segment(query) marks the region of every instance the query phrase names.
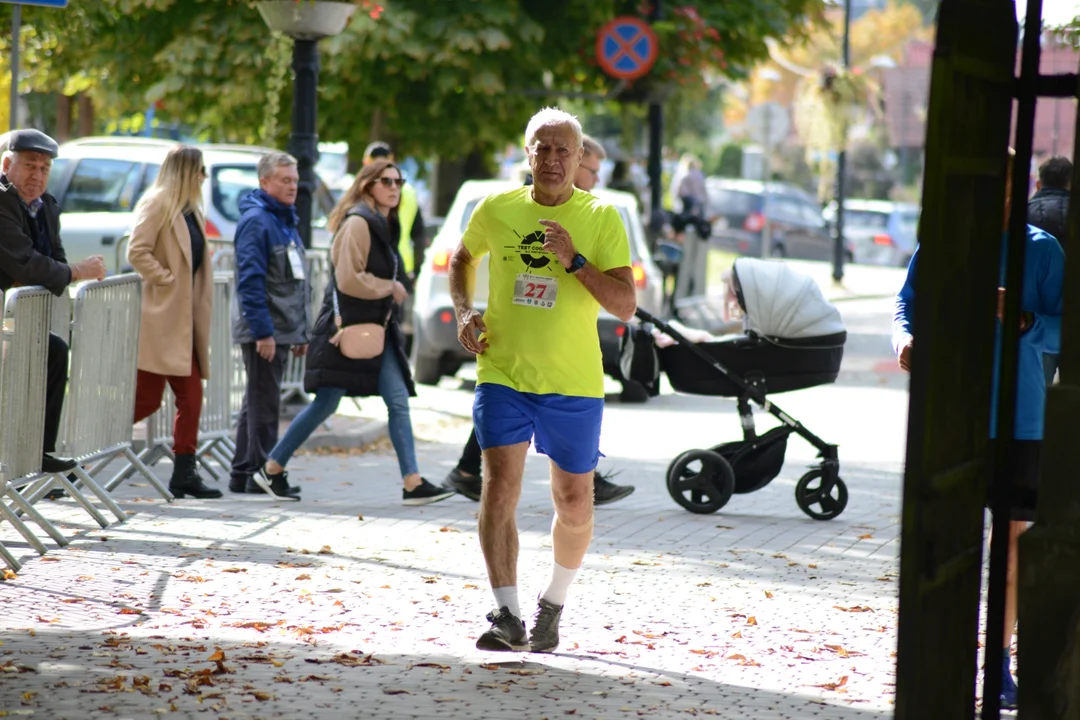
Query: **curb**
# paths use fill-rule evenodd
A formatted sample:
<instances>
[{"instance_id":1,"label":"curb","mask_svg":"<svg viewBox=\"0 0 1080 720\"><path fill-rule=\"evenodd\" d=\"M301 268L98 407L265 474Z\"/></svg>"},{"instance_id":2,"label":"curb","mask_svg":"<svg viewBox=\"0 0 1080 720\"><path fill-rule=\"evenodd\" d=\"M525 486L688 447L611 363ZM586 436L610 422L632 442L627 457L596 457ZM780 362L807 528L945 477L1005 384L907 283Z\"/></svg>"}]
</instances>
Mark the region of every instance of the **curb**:
<instances>
[{"instance_id":1,"label":"curb","mask_svg":"<svg viewBox=\"0 0 1080 720\"><path fill-rule=\"evenodd\" d=\"M363 425L343 431L322 431L314 433L301 447L302 450L314 450L322 448L347 449L359 449L376 442L388 436L388 422L377 420L367 420Z\"/></svg>"}]
</instances>

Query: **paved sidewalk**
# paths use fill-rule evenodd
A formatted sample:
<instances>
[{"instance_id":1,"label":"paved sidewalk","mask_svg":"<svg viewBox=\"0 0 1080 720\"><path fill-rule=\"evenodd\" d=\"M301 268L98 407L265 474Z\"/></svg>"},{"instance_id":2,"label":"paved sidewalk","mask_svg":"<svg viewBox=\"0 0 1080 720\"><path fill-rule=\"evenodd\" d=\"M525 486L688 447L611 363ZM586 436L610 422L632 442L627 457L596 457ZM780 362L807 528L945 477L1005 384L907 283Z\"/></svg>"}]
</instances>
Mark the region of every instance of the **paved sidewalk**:
<instances>
[{"instance_id":1,"label":"paved sidewalk","mask_svg":"<svg viewBox=\"0 0 1080 720\"><path fill-rule=\"evenodd\" d=\"M815 261L785 260L784 262L797 270L814 278L821 288L827 299L831 301L894 297L901 287L906 275L906 268L898 268L852 264L845 264L843 270L843 278L838 285L832 278L833 267L831 263Z\"/></svg>"},{"instance_id":2,"label":"paved sidewalk","mask_svg":"<svg viewBox=\"0 0 1080 720\"><path fill-rule=\"evenodd\" d=\"M18 576L0 585L0 715L48 718L426 718L687 717L864 719L891 717L895 641L900 467L854 455L843 470L852 495L846 514L829 523L808 520L791 497L805 453L795 448L782 476L761 492L735 497L720 515L692 515L675 506L660 480L670 459L669 450L614 455L602 463L639 488L627 501L597 510L596 540L564 613L563 644L553 655L483 653L472 646L492 605L476 536L476 504L459 497L422 508L401 507L395 460L383 441L373 450L303 455L294 462L292 479L304 487L300 504L237 495L218 501L160 501L137 480L120 491L131 520L102 532L68 500L42 506L77 536L70 547L29 561ZM551 515L544 459L530 457L520 514L523 606L546 582ZM442 442L419 444L421 468L436 480L453 464L469 429L464 420L444 415L420 434ZM0 539L30 556L2 525Z\"/></svg>"}]
</instances>

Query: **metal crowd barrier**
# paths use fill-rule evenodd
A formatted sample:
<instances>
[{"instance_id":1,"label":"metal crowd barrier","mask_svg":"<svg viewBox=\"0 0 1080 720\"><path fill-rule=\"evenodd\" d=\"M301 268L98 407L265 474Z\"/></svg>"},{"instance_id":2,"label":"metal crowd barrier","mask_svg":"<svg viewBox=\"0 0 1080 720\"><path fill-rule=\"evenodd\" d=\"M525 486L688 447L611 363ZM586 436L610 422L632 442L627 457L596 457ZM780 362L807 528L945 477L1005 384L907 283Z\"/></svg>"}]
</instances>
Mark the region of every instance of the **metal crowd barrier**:
<instances>
[{"instance_id":1,"label":"metal crowd barrier","mask_svg":"<svg viewBox=\"0 0 1080 720\"><path fill-rule=\"evenodd\" d=\"M308 320L309 328L313 327L321 307L324 295L330 279L329 275L330 263L328 252L321 250L309 249L306 253L309 300L308 307ZM281 388L282 404L296 397L306 403L309 399L303 388L303 382L306 366L306 358L289 355L285 369Z\"/></svg>"},{"instance_id":2,"label":"metal crowd barrier","mask_svg":"<svg viewBox=\"0 0 1080 720\"><path fill-rule=\"evenodd\" d=\"M203 407L200 419L199 444L196 455L200 464L213 478L221 479L222 473L210 463L215 460L226 473L231 465L231 455L234 450L232 438L232 421L233 371L230 312L232 291L232 275L214 274L213 303L210 336L210 379L203 384ZM172 457L173 429L175 414L175 400L170 389L166 387L161 408L146 419L146 434L144 447L106 486L106 490L112 490L139 469L135 460L151 467L165 457Z\"/></svg>"},{"instance_id":3,"label":"metal crowd barrier","mask_svg":"<svg viewBox=\"0 0 1080 720\"><path fill-rule=\"evenodd\" d=\"M58 454L79 460L80 466L73 473L79 481L74 485L65 475L54 478L103 528L110 524L79 491L88 487L121 522L127 517L107 493L116 486L100 488L94 478L118 457L125 457L166 500L172 500L172 495L148 468L139 461L132 448L132 419L134 411L141 308L141 281L137 274L126 274L79 286L74 302L68 391ZM34 497L35 502L45 490L39 488Z\"/></svg>"},{"instance_id":4,"label":"metal crowd barrier","mask_svg":"<svg viewBox=\"0 0 1080 720\"><path fill-rule=\"evenodd\" d=\"M0 494L10 499L11 505L0 499L0 513L39 554L45 554L47 548L22 520L20 515L26 515L60 545L66 545L67 541L54 525L41 515L19 491L20 487L40 475L43 446L43 434L47 371L48 337L47 329L51 320L51 294L41 287L24 287L11 290L5 295L0 350L0 422L4 423L0 436ZM9 566L17 571L21 563L0 543L0 554Z\"/></svg>"}]
</instances>

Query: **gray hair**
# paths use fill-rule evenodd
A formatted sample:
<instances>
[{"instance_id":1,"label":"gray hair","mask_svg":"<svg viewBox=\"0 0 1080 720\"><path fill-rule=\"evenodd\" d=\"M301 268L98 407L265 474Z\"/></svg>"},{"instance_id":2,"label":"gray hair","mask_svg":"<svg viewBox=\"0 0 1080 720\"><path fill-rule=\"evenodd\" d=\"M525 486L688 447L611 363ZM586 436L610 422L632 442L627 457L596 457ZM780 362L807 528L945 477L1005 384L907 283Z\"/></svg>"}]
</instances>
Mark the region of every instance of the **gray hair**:
<instances>
[{"instance_id":1,"label":"gray hair","mask_svg":"<svg viewBox=\"0 0 1080 720\"><path fill-rule=\"evenodd\" d=\"M582 145L584 149L584 154L593 156L600 160L606 159L607 155L606 151L600 143L588 135L584 135L582 139Z\"/></svg>"},{"instance_id":2,"label":"gray hair","mask_svg":"<svg viewBox=\"0 0 1080 720\"><path fill-rule=\"evenodd\" d=\"M263 156L259 161L257 165L257 172L260 180L270 177L278 167L287 167L297 165L297 161L294 157L287 153L279 151L274 151Z\"/></svg>"},{"instance_id":3,"label":"gray hair","mask_svg":"<svg viewBox=\"0 0 1080 720\"><path fill-rule=\"evenodd\" d=\"M537 112L530 120L526 127L525 140L527 146L532 144L538 131L542 128L549 127L569 127L574 133L577 148L582 146L583 132L580 123L576 117L556 107L546 107Z\"/></svg>"}]
</instances>

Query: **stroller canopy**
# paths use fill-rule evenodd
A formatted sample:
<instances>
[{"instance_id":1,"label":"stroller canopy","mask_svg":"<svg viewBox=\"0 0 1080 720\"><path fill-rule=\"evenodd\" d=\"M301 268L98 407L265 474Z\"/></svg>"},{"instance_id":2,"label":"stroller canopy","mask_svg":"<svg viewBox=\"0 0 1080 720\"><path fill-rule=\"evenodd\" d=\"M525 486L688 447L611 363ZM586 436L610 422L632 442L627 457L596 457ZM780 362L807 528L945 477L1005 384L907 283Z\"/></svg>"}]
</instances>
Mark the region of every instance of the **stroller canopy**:
<instances>
[{"instance_id":1,"label":"stroller canopy","mask_svg":"<svg viewBox=\"0 0 1080 720\"><path fill-rule=\"evenodd\" d=\"M798 272L782 262L745 258L740 258L734 262L734 275L740 288L740 299L746 314L746 329L762 336L787 339L798 339L828 336L846 331L838 309L824 297L818 284L810 277Z\"/></svg>"}]
</instances>

